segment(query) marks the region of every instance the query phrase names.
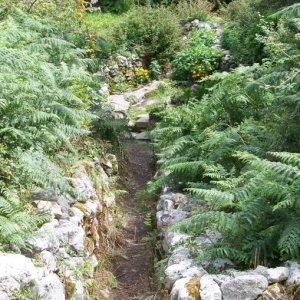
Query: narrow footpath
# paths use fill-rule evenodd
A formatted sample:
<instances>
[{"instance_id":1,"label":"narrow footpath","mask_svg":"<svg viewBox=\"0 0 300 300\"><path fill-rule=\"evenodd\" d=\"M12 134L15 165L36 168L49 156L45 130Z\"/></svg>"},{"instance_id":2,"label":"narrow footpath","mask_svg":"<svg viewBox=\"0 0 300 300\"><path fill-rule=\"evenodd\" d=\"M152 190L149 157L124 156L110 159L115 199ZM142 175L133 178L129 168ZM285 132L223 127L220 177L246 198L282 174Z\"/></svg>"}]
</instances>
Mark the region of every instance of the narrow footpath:
<instances>
[{"instance_id":1,"label":"narrow footpath","mask_svg":"<svg viewBox=\"0 0 300 300\"><path fill-rule=\"evenodd\" d=\"M125 149L126 157L126 166L122 166L126 169L126 174L129 184L128 193L123 199L121 204L123 213L125 212L124 236L126 243L123 250L122 257L115 262L114 267L114 274L118 282L118 287L112 296L112 300L143 300L150 296L150 299L154 299L153 294L154 287L153 282L154 271L153 270L153 260L152 256L151 245L143 240L147 233L147 229L144 224L143 215L138 209L138 203L136 197L136 191L144 189L151 178L154 170L153 159L153 154L149 143L134 140L125 142L123 145Z\"/></svg>"}]
</instances>

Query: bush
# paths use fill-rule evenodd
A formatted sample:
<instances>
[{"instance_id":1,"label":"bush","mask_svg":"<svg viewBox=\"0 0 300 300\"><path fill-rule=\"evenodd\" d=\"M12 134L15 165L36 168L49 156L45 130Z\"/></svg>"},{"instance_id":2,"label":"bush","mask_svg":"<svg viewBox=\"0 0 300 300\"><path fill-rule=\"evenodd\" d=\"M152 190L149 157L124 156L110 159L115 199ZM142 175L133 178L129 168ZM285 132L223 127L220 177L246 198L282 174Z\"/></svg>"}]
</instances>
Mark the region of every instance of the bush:
<instances>
[{"instance_id":1,"label":"bush","mask_svg":"<svg viewBox=\"0 0 300 300\"><path fill-rule=\"evenodd\" d=\"M207 19L212 8L212 4L205 0L180 0L176 7L176 12L178 16L181 20L188 21L195 19L202 20L200 21L204 21Z\"/></svg>"},{"instance_id":2,"label":"bush","mask_svg":"<svg viewBox=\"0 0 300 300\"><path fill-rule=\"evenodd\" d=\"M222 37L222 46L225 48L230 50L232 56L237 63L250 64L261 61L263 57L263 44L256 39L257 34L263 34L260 25L260 16L254 3L247 0L237 0L229 4L223 11L224 15L230 20L225 26Z\"/></svg>"},{"instance_id":3,"label":"bush","mask_svg":"<svg viewBox=\"0 0 300 300\"><path fill-rule=\"evenodd\" d=\"M144 59L146 66L148 66L153 58L160 60L168 59L174 57L175 53L180 49L181 45L180 29L175 15L169 9L162 7L154 8L148 7L137 7L128 13L127 17L121 25L116 28L115 33L115 39L120 44L125 44L129 49L135 49Z\"/></svg>"},{"instance_id":4,"label":"bush","mask_svg":"<svg viewBox=\"0 0 300 300\"><path fill-rule=\"evenodd\" d=\"M188 48L178 53L175 58L173 62L174 70L174 75L176 79L187 80L195 80L200 79L206 76L214 71L218 67L220 59L222 55L221 51L213 48L212 47L214 39L214 32L210 30L204 29L195 29L188 35Z\"/></svg>"},{"instance_id":5,"label":"bush","mask_svg":"<svg viewBox=\"0 0 300 300\"><path fill-rule=\"evenodd\" d=\"M127 11L131 8L132 8L134 4L134 0L117 0L113 1L109 0L101 0L100 2L100 6L102 11L105 12L122 13Z\"/></svg>"},{"instance_id":6,"label":"bush","mask_svg":"<svg viewBox=\"0 0 300 300\"><path fill-rule=\"evenodd\" d=\"M300 233L299 226L300 214L299 189L300 185L299 124L299 95L300 89L298 28L291 29L290 24L291 16L299 15L299 4L284 10L272 17L277 19L276 29L269 26L264 27L265 36L260 38L265 50L266 56L262 63L247 67L242 66L230 72L214 73L199 84L206 86L203 98L191 99L182 105L165 107L160 113L160 120L151 134L156 145L159 158L165 160L161 168L166 172L160 172L150 186L150 190L154 191L164 186L174 189L185 189L196 196L194 200L199 202L200 210L195 209L191 217L174 228L183 230L196 237L207 229L218 230L224 237L216 244L202 252L200 259L208 260L227 256L240 266L275 265L280 261L300 258Z\"/></svg>"}]
</instances>

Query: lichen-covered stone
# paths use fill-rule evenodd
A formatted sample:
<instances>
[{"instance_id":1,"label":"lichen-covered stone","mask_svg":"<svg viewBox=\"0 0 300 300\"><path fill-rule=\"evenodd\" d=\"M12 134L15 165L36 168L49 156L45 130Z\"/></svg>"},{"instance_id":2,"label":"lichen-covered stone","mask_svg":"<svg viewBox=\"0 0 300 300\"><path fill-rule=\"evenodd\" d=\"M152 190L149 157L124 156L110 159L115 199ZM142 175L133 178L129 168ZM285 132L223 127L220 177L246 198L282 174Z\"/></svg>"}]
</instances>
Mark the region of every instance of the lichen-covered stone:
<instances>
[{"instance_id":1,"label":"lichen-covered stone","mask_svg":"<svg viewBox=\"0 0 300 300\"><path fill-rule=\"evenodd\" d=\"M200 285L199 278L193 277L186 277L180 279L176 281L172 289L170 296L170 300L199 300L199 289Z\"/></svg>"},{"instance_id":2,"label":"lichen-covered stone","mask_svg":"<svg viewBox=\"0 0 300 300\"><path fill-rule=\"evenodd\" d=\"M222 284L221 289L223 297L223 300L235 300L239 299L248 300L254 300L260 295L264 292L268 285L268 281L264 276L260 275L243 275L235 278Z\"/></svg>"},{"instance_id":3,"label":"lichen-covered stone","mask_svg":"<svg viewBox=\"0 0 300 300\"><path fill-rule=\"evenodd\" d=\"M263 293L257 300L288 300L289 298L287 294L286 290L284 286L278 283L275 283L275 284L268 286L267 291L266 289Z\"/></svg>"},{"instance_id":4,"label":"lichen-covered stone","mask_svg":"<svg viewBox=\"0 0 300 300\"><path fill-rule=\"evenodd\" d=\"M197 266L193 265L193 263L191 259L183 261L179 262L181 263L170 265L165 271L165 278L164 282L167 289L171 289L171 288L175 281L176 281L181 278L188 277L195 277L199 278L205 274L207 273L201 266Z\"/></svg>"}]
</instances>

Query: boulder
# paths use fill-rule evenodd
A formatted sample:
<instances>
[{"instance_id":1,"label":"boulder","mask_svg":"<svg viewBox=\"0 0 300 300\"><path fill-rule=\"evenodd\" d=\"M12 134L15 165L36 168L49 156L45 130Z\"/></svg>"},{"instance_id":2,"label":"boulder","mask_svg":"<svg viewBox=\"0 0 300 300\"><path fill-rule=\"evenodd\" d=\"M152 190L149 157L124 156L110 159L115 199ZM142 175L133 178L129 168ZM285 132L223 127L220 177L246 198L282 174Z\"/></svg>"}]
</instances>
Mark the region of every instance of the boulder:
<instances>
[{"instance_id":1,"label":"boulder","mask_svg":"<svg viewBox=\"0 0 300 300\"><path fill-rule=\"evenodd\" d=\"M86 170L84 166L80 165L74 172L72 178L69 178L69 180L72 185L76 190L86 201L90 199L91 200L98 200L97 194L92 182L88 175Z\"/></svg>"},{"instance_id":2,"label":"boulder","mask_svg":"<svg viewBox=\"0 0 300 300\"><path fill-rule=\"evenodd\" d=\"M222 294L221 290L219 286L215 281L213 277L209 275L205 275L201 277L200 282L200 296L201 300L222 300Z\"/></svg>"},{"instance_id":3,"label":"boulder","mask_svg":"<svg viewBox=\"0 0 300 300\"><path fill-rule=\"evenodd\" d=\"M130 104L129 101L128 102L123 94L116 94L114 95L110 95L109 98L109 102L112 106L113 110L118 113L122 113L122 114L126 115L129 109Z\"/></svg>"},{"instance_id":4,"label":"boulder","mask_svg":"<svg viewBox=\"0 0 300 300\"><path fill-rule=\"evenodd\" d=\"M171 211L174 209L174 202L170 200L164 200L163 203L163 210L166 211L170 212Z\"/></svg>"},{"instance_id":5,"label":"boulder","mask_svg":"<svg viewBox=\"0 0 300 300\"><path fill-rule=\"evenodd\" d=\"M220 286L224 283L231 280L232 278L232 277L227 275L221 274L212 274L210 275L213 280Z\"/></svg>"},{"instance_id":6,"label":"boulder","mask_svg":"<svg viewBox=\"0 0 300 300\"><path fill-rule=\"evenodd\" d=\"M218 258L211 261L203 261L202 264L205 268L209 268L208 267L212 268L216 271L220 272L229 268L233 267L234 265L232 261L227 258Z\"/></svg>"},{"instance_id":7,"label":"boulder","mask_svg":"<svg viewBox=\"0 0 300 300\"><path fill-rule=\"evenodd\" d=\"M45 201L50 202L55 202L59 205L61 210L63 213L67 212L70 206L69 207L69 203L73 200L72 199L68 199L64 196L60 195L57 195L52 189L46 188L45 189L41 189L36 191L31 194L31 200L36 203L41 201L41 202Z\"/></svg>"},{"instance_id":8,"label":"boulder","mask_svg":"<svg viewBox=\"0 0 300 300\"><path fill-rule=\"evenodd\" d=\"M146 129L149 127L150 121L149 114L143 114L145 115L138 116L138 117L135 123L135 128L139 130Z\"/></svg>"},{"instance_id":9,"label":"boulder","mask_svg":"<svg viewBox=\"0 0 300 300\"><path fill-rule=\"evenodd\" d=\"M289 275L286 284L288 285L292 285L292 284L296 285L300 285L300 266L297 262L293 261L288 261L286 264L289 270Z\"/></svg>"},{"instance_id":10,"label":"boulder","mask_svg":"<svg viewBox=\"0 0 300 300\"><path fill-rule=\"evenodd\" d=\"M208 273L200 266L194 266L191 259L188 260L182 261L180 263L171 265L165 270L165 285L167 289L171 289L175 281L181 278L188 277L195 277L199 278L205 274Z\"/></svg>"},{"instance_id":11,"label":"boulder","mask_svg":"<svg viewBox=\"0 0 300 300\"><path fill-rule=\"evenodd\" d=\"M69 220L60 220L59 226L56 229L55 233L59 240L68 245L72 247L78 253L83 253L84 251L84 238L85 234L84 229L80 226L75 226L73 222Z\"/></svg>"},{"instance_id":12,"label":"boulder","mask_svg":"<svg viewBox=\"0 0 300 300\"><path fill-rule=\"evenodd\" d=\"M59 223L56 219L55 219L50 222L45 224L39 229L37 234L32 238L29 241L29 243L32 247L33 251L40 252L44 250L47 250L53 253L57 252L60 246L60 244L59 240L55 234L56 227L57 227Z\"/></svg>"},{"instance_id":13,"label":"boulder","mask_svg":"<svg viewBox=\"0 0 300 300\"><path fill-rule=\"evenodd\" d=\"M38 277L38 272L31 259L19 254L0 254L0 286L3 291L8 292L15 289L19 289L33 282L37 281Z\"/></svg>"},{"instance_id":14,"label":"boulder","mask_svg":"<svg viewBox=\"0 0 300 300\"><path fill-rule=\"evenodd\" d=\"M61 208L57 202L47 201L39 200L41 201L33 201L34 205L35 204L39 211L43 212L44 213L49 213L54 217L57 219L59 219L61 218L63 214Z\"/></svg>"},{"instance_id":15,"label":"boulder","mask_svg":"<svg viewBox=\"0 0 300 300\"><path fill-rule=\"evenodd\" d=\"M65 300L65 291L64 286L61 282L59 278L56 274L52 273L47 276L40 279L36 284L35 289L37 292L40 299L47 300Z\"/></svg>"},{"instance_id":16,"label":"boulder","mask_svg":"<svg viewBox=\"0 0 300 300\"><path fill-rule=\"evenodd\" d=\"M281 284L277 283L274 284L269 286L268 286L267 290L265 290L262 294L257 300L288 300L289 298L285 289Z\"/></svg>"},{"instance_id":17,"label":"boulder","mask_svg":"<svg viewBox=\"0 0 300 300\"><path fill-rule=\"evenodd\" d=\"M168 232L170 231L166 232L163 242L163 248L165 252L167 252L173 247L176 245L180 244L191 239L191 236L187 234L175 232Z\"/></svg>"},{"instance_id":18,"label":"boulder","mask_svg":"<svg viewBox=\"0 0 300 300\"><path fill-rule=\"evenodd\" d=\"M186 277L180 279L176 281L172 289L170 297L170 300L199 300L199 289L200 285L199 278L193 277Z\"/></svg>"},{"instance_id":19,"label":"boulder","mask_svg":"<svg viewBox=\"0 0 300 300\"><path fill-rule=\"evenodd\" d=\"M268 269L267 272L267 278L270 284L271 283L276 283L284 281L289 277L289 269L286 267L278 267L276 268Z\"/></svg>"},{"instance_id":20,"label":"boulder","mask_svg":"<svg viewBox=\"0 0 300 300\"><path fill-rule=\"evenodd\" d=\"M188 248L180 247L176 249L170 257L168 261L168 267L175 264L178 264L184 261L189 260L190 260L191 256L191 250Z\"/></svg>"},{"instance_id":21,"label":"boulder","mask_svg":"<svg viewBox=\"0 0 300 300\"><path fill-rule=\"evenodd\" d=\"M99 201L100 200L88 200L85 204L86 212L85 210L85 215L88 217L95 216L97 213L101 211L102 207Z\"/></svg>"},{"instance_id":22,"label":"boulder","mask_svg":"<svg viewBox=\"0 0 300 300\"><path fill-rule=\"evenodd\" d=\"M173 193L168 193L161 195L158 203L156 209L158 210L162 210L164 209L164 205L165 201L172 201L173 203L173 198L175 194Z\"/></svg>"},{"instance_id":23,"label":"boulder","mask_svg":"<svg viewBox=\"0 0 300 300\"><path fill-rule=\"evenodd\" d=\"M264 276L260 275L242 275L223 283L221 286L221 290L223 295L223 300L235 300L239 299L248 300L254 300L260 295L264 292L268 285L268 281Z\"/></svg>"},{"instance_id":24,"label":"boulder","mask_svg":"<svg viewBox=\"0 0 300 300\"><path fill-rule=\"evenodd\" d=\"M102 87L98 90L99 94L105 99L107 99L109 97L110 93L109 88L109 84L105 83L104 83Z\"/></svg>"},{"instance_id":25,"label":"boulder","mask_svg":"<svg viewBox=\"0 0 300 300\"><path fill-rule=\"evenodd\" d=\"M56 260L54 256L51 252L45 250L40 253L39 261L43 266L44 277L46 275L48 275L53 272L57 271L57 267Z\"/></svg>"}]
</instances>

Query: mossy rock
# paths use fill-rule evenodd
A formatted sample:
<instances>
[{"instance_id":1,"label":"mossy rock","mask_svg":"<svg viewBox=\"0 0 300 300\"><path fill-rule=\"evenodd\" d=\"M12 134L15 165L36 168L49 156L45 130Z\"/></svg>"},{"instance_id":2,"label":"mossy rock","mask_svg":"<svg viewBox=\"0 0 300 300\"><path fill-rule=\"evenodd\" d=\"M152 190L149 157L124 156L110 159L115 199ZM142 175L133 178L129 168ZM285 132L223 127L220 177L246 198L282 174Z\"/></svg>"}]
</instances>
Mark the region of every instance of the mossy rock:
<instances>
[{"instance_id":1,"label":"mossy rock","mask_svg":"<svg viewBox=\"0 0 300 300\"><path fill-rule=\"evenodd\" d=\"M200 286L200 282L199 278L192 278L185 286L188 292L189 296L193 297L196 300L200 300L200 292L199 294Z\"/></svg>"},{"instance_id":2,"label":"mossy rock","mask_svg":"<svg viewBox=\"0 0 300 300\"><path fill-rule=\"evenodd\" d=\"M78 209L83 213L86 214L87 209L84 203L78 202L77 202L72 206Z\"/></svg>"}]
</instances>

